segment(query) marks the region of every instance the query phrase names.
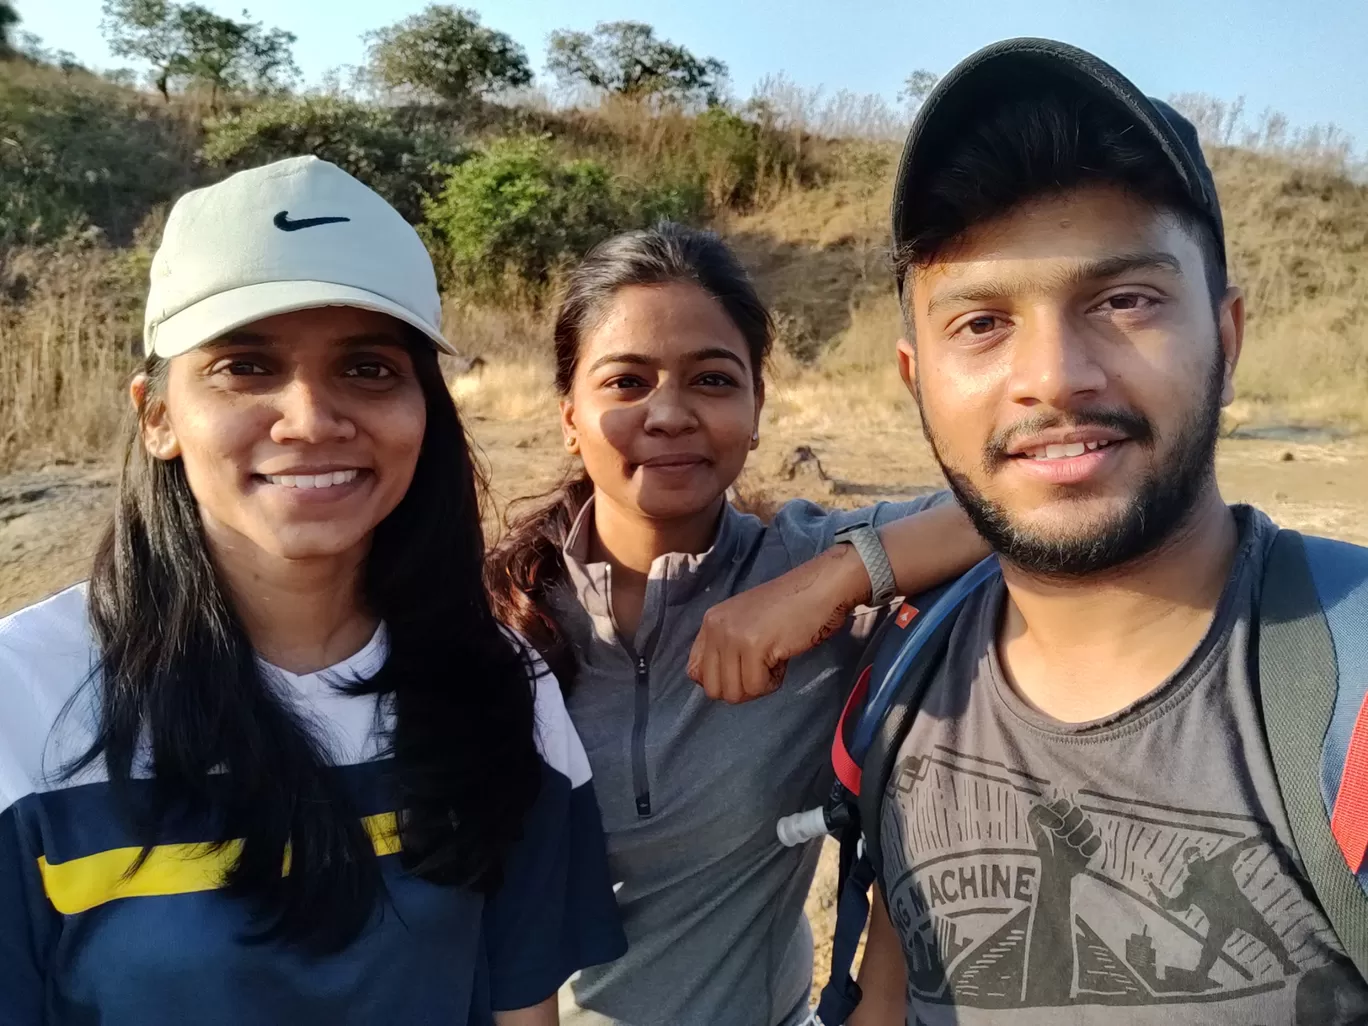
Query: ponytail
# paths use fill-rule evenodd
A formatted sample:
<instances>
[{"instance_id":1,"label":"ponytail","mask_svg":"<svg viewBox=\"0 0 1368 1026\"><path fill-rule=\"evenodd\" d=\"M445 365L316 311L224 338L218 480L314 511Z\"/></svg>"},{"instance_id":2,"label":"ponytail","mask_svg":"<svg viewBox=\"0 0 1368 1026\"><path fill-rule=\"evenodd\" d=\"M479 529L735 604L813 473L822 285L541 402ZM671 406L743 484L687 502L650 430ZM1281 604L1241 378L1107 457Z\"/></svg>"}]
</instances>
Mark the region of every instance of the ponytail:
<instances>
[{"instance_id":1,"label":"ponytail","mask_svg":"<svg viewBox=\"0 0 1368 1026\"><path fill-rule=\"evenodd\" d=\"M556 489L542 495L518 500L505 516L505 534L488 556L485 573L492 609L497 619L524 636L541 655L568 695L577 680L578 668L573 650L548 600L553 587L565 581L566 571L563 549L574 522L593 493L593 484L581 467L570 473Z\"/></svg>"}]
</instances>

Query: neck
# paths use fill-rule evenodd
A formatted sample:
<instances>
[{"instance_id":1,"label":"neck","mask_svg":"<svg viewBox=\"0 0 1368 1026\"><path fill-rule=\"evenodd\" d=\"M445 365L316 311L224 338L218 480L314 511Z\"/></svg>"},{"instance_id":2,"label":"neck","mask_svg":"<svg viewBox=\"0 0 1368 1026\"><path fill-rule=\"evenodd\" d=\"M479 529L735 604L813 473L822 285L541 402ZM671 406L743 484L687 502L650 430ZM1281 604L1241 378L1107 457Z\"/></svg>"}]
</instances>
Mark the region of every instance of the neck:
<instances>
[{"instance_id":1,"label":"neck","mask_svg":"<svg viewBox=\"0 0 1368 1026\"><path fill-rule=\"evenodd\" d=\"M702 512L685 517L665 520L646 517L639 512L627 510L596 492L593 513L593 531L589 546L590 561L610 563L616 575L647 576L654 561L661 556L672 553L698 554L707 551L714 543L725 498L721 496Z\"/></svg>"},{"instance_id":2,"label":"neck","mask_svg":"<svg viewBox=\"0 0 1368 1026\"><path fill-rule=\"evenodd\" d=\"M1208 630L1231 569L1238 544L1237 524L1213 485L1186 522L1154 552L1130 564L1079 580L1046 579L1004 564L1008 596L998 639L1002 664L1014 687L1028 703L1050 716L1070 723L1102 718L1123 709L1158 687L1186 661Z\"/></svg>"},{"instance_id":3,"label":"neck","mask_svg":"<svg viewBox=\"0 0 1368 1026\"><path fill-rule=\"evenodd\" d=\"M306 559L287 559L266 552L245 537L205 522L211 557L256 653L273 665L295 674L315 672L342 661L362 649L378 628L378 619L364 609L361 600L361 583L369 541L341 555Z\"/></svg>"}]
</instances>

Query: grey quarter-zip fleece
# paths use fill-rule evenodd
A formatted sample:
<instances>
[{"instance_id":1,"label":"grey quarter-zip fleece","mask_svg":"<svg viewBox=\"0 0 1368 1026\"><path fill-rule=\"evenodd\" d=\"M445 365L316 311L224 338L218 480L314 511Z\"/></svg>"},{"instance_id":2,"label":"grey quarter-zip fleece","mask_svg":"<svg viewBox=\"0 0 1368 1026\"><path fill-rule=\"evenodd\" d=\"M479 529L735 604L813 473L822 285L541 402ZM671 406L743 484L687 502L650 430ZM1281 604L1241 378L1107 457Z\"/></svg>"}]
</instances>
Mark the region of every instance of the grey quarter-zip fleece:
<instances>
[{"instance_id":1,"label":"grey quarter-zip fleece","mask_svg":"<svg viewBox=\"0 0 1368 1026\"><path fill-rule=\"evenodd\" d=\"M803 907L819 855L819 842L791 849L779 845L775 827L780 817L821 804L831 784L829 749L862 640L873 628L875 613L853 617L844 631L789 664L784 684L775 694L737 707L713 701L686 675L688 657L706 611L720 601L777 577L826 550L841 527L862 521L880 524L914 513L930 499L831 512L804 500L787 503L768 525L726 506L713 547L702 555L672 554L657 558L650 570L641 621L634 638L620 638L612 616L610 566L587 562L593 502L579 516L564 548L569 577L551 598L579 661L579 678L566 703L589 756L608 841L610 867L629 942L628 953L616 962L584 970L561 995L562 1021L571 1026L791 1026L807 1019L814 950Z\"/></svg>"}]
</instances>

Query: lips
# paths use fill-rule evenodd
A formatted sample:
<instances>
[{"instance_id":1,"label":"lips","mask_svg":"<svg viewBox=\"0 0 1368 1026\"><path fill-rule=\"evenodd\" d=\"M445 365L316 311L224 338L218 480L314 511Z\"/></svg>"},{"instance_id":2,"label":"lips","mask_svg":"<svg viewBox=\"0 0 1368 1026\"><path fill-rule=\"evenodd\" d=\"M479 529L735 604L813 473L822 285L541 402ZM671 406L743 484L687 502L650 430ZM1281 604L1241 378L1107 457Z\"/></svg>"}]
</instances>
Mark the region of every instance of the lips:
<instances>
[{"instance_id":1,"label":"lips","mask_svg":"<svg viewBox=\"0 0 1368 1026\"><path fill-rule=\"evenodd\" d=\"M664 470L675 469L684 469L704 464L708 462L704 457L692 454L670 455L653 457L639 463L638 466L645 468Z\"/></svg>"}]
</instances>

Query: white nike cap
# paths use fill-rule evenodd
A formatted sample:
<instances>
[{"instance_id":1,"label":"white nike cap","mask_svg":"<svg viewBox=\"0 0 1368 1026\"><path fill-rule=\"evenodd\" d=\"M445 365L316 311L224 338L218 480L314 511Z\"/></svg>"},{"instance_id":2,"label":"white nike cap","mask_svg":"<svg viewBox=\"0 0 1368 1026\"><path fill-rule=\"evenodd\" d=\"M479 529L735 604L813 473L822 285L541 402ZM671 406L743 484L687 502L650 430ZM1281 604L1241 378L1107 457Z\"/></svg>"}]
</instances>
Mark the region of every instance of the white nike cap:
<instances>
[{"instance_id":1,"label":"white nike cap","mask_svg":"<svg viewBox=\"0 0 1368 1026\"><path fill-rule=\"evenodd\" d=\"M144 327L145 354L169 359L265 317L326 306L356 307L389 315L421 331L443 352L456 353L441 333L441 305L431 258L415 230L379 195L335 165L307 155L240 172L219 183L184 195L173 207L152 264Z\"/></svg>"}]
</instances>

